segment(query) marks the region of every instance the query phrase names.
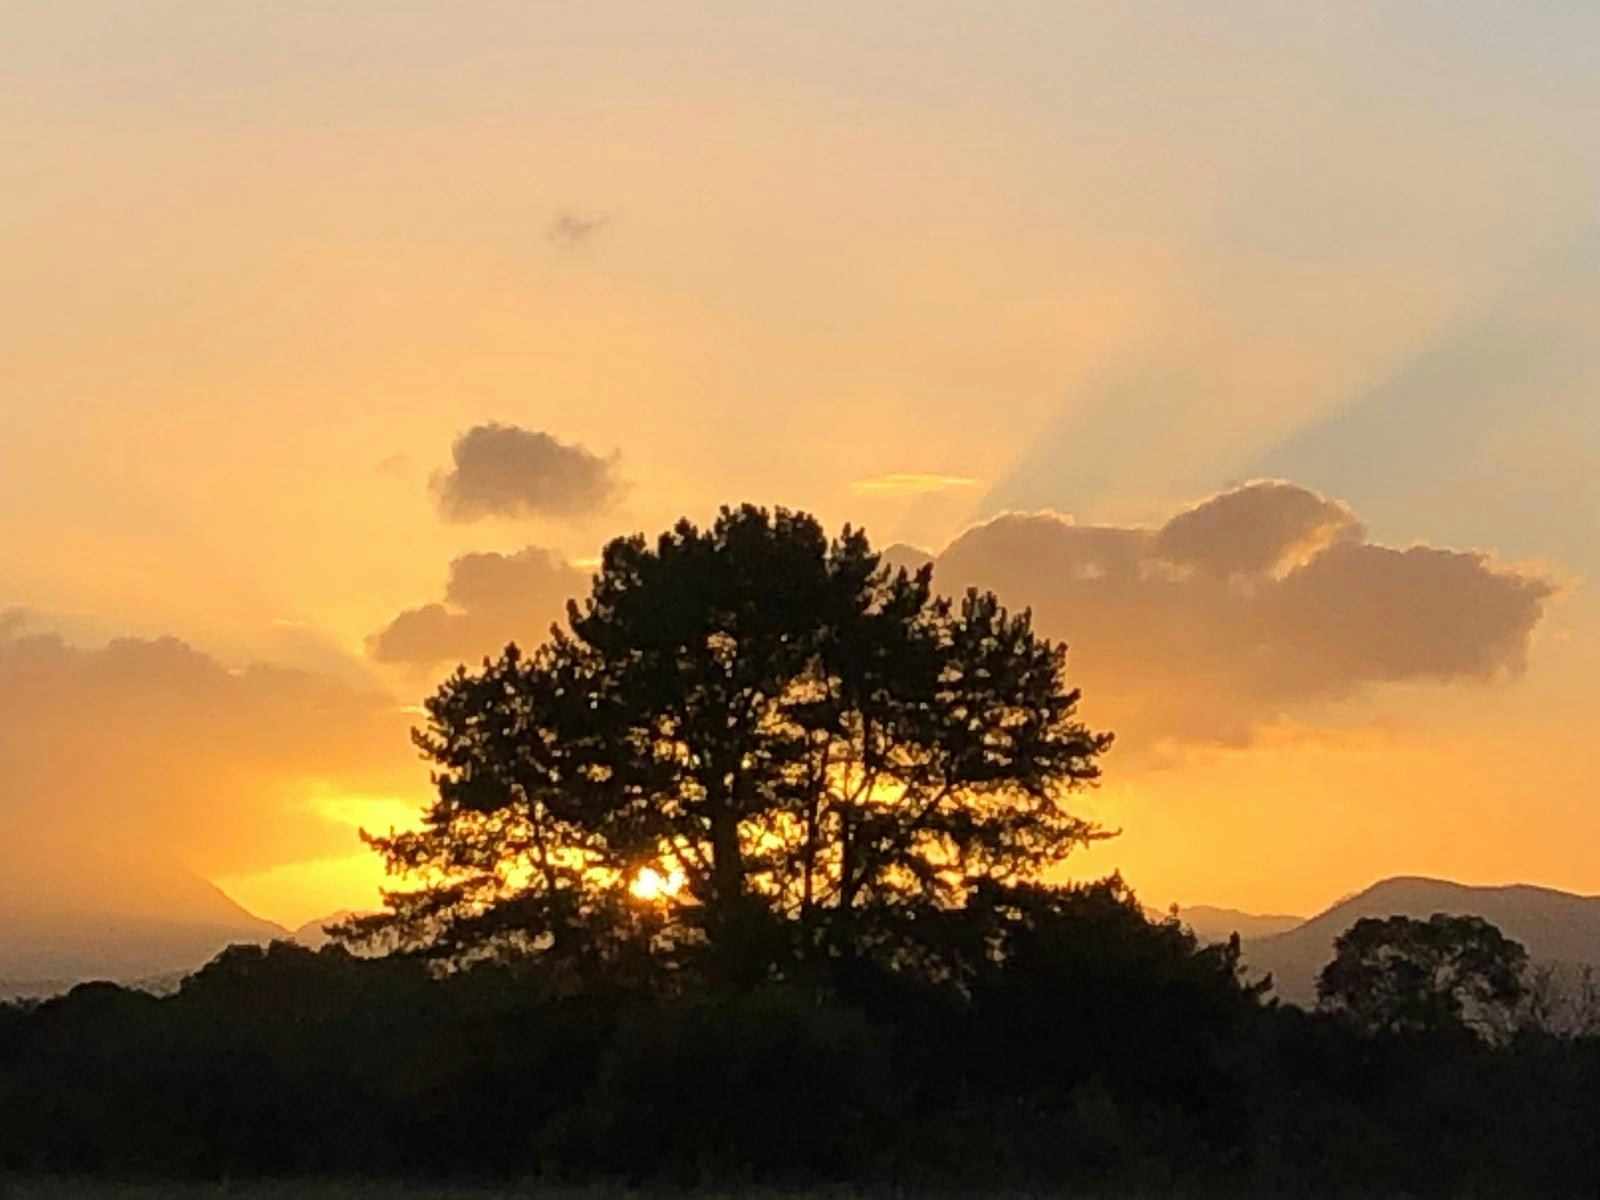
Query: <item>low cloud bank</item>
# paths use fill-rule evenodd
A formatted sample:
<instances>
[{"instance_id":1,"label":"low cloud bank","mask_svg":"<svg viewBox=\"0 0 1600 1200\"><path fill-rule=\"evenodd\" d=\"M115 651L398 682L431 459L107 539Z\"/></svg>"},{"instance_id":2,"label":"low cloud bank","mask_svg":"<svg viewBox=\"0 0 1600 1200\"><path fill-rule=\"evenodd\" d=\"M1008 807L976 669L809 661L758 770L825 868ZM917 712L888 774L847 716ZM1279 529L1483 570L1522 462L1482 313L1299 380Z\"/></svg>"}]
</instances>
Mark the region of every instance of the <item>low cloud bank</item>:
<instances>
[{"instance_id":1,"label":"low cloud bank","mask_svg":"<svg viewBox=\"0 0 1600 1200\"><path fill-rule=\"evenodd\" d=\"M1361 521L1346 507L1293 484L1263 481L1220 494L1175 515L1159 528L1079 525L1056 514L1006 514L966 532L936 557L935 578L940 589L993 588L1010 606L1031 606L1041 630L1070 642L1072 677L1086 689L1085 714L1123 734L1123 744L1169 739L1242 742L1293 706L1343 698L1376 683L1492 681L1516 677L1526 666L1532 634L1557 587L1542 575L1498 565L1485 553L1418 546L1400 549L1371 542Z\"/></svg>"},{"instance_id":2,"label":"low cloud bank","mask_svg":"<svg viewBox=\"0 0 1600 1200\"><path fill-rule=\"evenodd\" d=\"M391 697L315 674L260 664L232 667L174 638L119 639L98 647L73 646L54 634L35 632L13 615L0 624L0 876L51 880L52 894L38 899L71 906L74 898L139 889L142 869L168 863L214 875L260 870L287 861L355 851L354 830L319 817L306 803L313 789L418 794L426 782L406 742L411 719ZM137 864L110 874L95 863Z\"/></svg>"},{"instance_id":3,"label":"low cloud bank","mask_svg":"<svg viewBox=\"0 0 1600 1200\"><path fill-rule=\"evenodd\" d=\"M566 600L587 593L590 576L551 551L529 546L516 554L476 553L461 556L451 564L443 601L405 610L368 639L368 653L377 661L421 668L474 662L514 641L527 647L545 641L550 624L561 617Z\"/></svg>"}]
</instances>

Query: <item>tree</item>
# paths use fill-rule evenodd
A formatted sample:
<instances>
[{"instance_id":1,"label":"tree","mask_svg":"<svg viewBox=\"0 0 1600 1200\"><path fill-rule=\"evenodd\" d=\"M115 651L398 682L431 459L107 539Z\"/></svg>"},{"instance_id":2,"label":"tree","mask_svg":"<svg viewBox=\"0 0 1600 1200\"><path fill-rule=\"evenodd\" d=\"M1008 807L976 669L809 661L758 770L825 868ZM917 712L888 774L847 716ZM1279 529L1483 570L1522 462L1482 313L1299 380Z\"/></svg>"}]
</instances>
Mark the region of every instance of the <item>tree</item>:
<instances>
[{"instance_id":1,"label":"tree","mask_svg":"<svg viewBox=\"0 0 1600 1200\"><path fill-rule=\"evenodd\" d=\"M1204 944L1175 916L1153 921L1120 876L1066 887L988 886L973 898L965 923L980 934L984 953L968 987L972 998L972 1028L968 1040L975 1074L987 1074L999 1090L1064 1093L1092 1078L1103 1078L1114 1090L1203 1104L1224 1093L1219 1062L1257 1011L1268 984L1245 982L1238 936L1219 944Z\"/></svg>"},{"instance_id":2,"label":"tree","mask_svg":"<svg viewBox=\"0 0 1600 1200\"><path fill-rule=\"evenodd\" d=\"M1334 958L1323 970L1317 984L1320 1005L1343 1015L1365 1032L1418 1033L1472 1029L1487 1036L1506 1031L1525 990L1526 951L1520 944L1505 937L1497 927L1480 917L1434 914L1427 922L1402 916L1361 919L1336 940Z\"/></svg>"},{"instance_id":3,"label":"tree","mask_svg":"<svg viewBox=\"0 0 1600 1200\"><path fill-rule=\"evenodd\" d=\"M1029 879L1102 831L1067 808L1069 793L1098 776L1097 760L1111 740L1075 720L1078 692L1065 687L1065 647L1036 635L1027 612L1009 614L992 594L969 592L958 603L933 594L930 571L889 571L859 530L830 541L812 516L747 506L724 510L708 530L684 521L650 545L638 535L608 544L589 597L530 655L513 646L474 673L461 668L427 701L428 724L414 739L434 767L438 794L421 831L369 839L394 869L422 883L389 896L390 911L355 932L387 932L412 949L456 957L512 949L590 955L600 948L666 938L677 948L698 943L748 975L892 946L908 936L919 913L959 905L980 881ZM629 902L628 888L646 869L681 886L655 906Z\"/></svg>"},{"instance_id":4,"label":"tree","mask_svg":"<svg viewBox=\"0 0 1600 1200\"><path fill-rule=\"evenodd\" d=\"M1583 1039L1600 1037L1600 980L1592 965L1546 964L1533 968L1526 976L1522 1010L1519 1016L1519 1026L1526 1031L1567 1039Z\"/></svg>"}]
</instances>

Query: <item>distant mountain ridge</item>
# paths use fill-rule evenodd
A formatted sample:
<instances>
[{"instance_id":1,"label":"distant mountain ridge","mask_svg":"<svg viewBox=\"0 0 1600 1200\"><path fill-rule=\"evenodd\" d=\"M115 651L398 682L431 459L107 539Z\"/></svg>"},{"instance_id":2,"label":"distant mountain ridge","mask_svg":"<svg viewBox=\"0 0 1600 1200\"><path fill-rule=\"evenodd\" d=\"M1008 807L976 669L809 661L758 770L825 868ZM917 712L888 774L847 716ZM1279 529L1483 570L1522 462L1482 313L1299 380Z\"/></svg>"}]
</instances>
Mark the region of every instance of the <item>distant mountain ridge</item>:
<instances>
[{"instance_id":1,"label":"distant mountain ridge","mask_svg":"<svg viewBox=\"0 0 1600 1200\"><path fill-rule=\"evenodd\" d=\"M1244 937L1244 961L1254 976L1273 975L1275 996L1302 1005L1315 1004L1317 975L1332 957L1335 940L1361 918L1400 915L1424 920L1436 913L1480 916L1525 947L1532 962L1560 967L1600 966L1600 899L1532 885L1474 886L1421 877L1396 877L1379 882L1290 929L1266 936Z\"/></svg>"},{"instance_id":2,"label":"distant mountain ridge","mask_svg":"<svg viewBox=\"0 0 1600 1200\"><path fill-rule=\"evenodd\" d=\"M1237 910L1206 905L1198 905L1187 907L1178 907L1178 918L1205 942L1223 942L1236 932L1243 941L1262 939L1286 932L1304 923L1306 919L1302 916L1281 914L1254 914Z\"/></svg>"},{"instance_id":3,"label":"distant mountain ridge","mask_svg":"<svg viewBox=\"0 0 1600 1200\"><path fill-rule=\"evenodd\" d=\"M149 868L126 870L119 865L95 864L126 886L60 898L38 887L0 881L0 997L51 995L86 980L107 980L128 984L157 984L196 969L232 943L263 943L290 935L281 926L254 916L207 880L187 872Z\"/></svg>"},{"instance_id":4,"label":"distant mountain ridge","mask_svg":"<svg viewBox=\"0 0 1600 1200\"><path fill-rule=\"evenodd\" d=\"M342 909L320 918L304 923L292 931L289 936L297 943L310 949L320 949L332 941L326 931L328 927L343 923L351 918L368 914L349 909Z\"/></svg>"},{"instance_id":5,"label":"distant mountain ridge","mask_svg":"<svg viewBox=\"0 0 1600 1200\"><path fill-rule=\"evenodd\" d=\"M162 904L121 911L82 904L44 907L34 894L26 905L14 902L0 878L0 998L51 995L87 980L104 979L161 991L232 944L291 939L315 949L328 942L323 927L356 914L340 911L292 930L254 916L199 876L162 876ZM1316 977L1332 956L1335 939L1361 918L1401 915L1424 919L1438 912L1484 917L1526 947L1533 962L1561 966L1592 965L1600 970L1600 899L1532 885L1481 887L1422 877L1397 877L1381 881L1310 918L1254 913L1203 905L1180 908L1177 915L1204 941L1224 941L1236 931L1243 942L1245 967L1254 978L1272 974L1275 995L1293 1004L1314 1005Z\"/></svg>"}]
</instances>

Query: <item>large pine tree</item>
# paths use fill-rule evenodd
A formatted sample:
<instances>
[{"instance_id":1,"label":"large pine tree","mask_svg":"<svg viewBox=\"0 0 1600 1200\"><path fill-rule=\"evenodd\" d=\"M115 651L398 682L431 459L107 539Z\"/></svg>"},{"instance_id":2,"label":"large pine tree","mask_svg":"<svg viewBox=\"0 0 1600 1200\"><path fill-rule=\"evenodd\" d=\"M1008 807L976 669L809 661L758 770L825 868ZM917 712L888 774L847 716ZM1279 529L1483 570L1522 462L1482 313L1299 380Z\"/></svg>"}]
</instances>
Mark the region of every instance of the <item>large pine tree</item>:
<instances>
[{"instance_id":1,"label":"large pine tree","mask_svg":"<svg viewBox=\"0 0 1600 1200\"><path fill-rule=\"evenodd\" d=\"M1078 694L1064 683L1065 647L1036 635L1027 613L1009 614L992 594L969 593L957 603L933 593L930 569L890 571L859 530L830 541L812 516L748 506L726 510L704 531L685 521L656 540L621 538L608 545L589 597L531 654L512 647L477 671L459 670L427 701L428 722L415 741L434 766L438 792L422 831L369 839L412 887L388 895L390 910L351 931L451 959L512 952L591 957L641 942L706 952L719 971L751 978L915 942L918 918L960 906L981 882L1030 879L1102 831L1068 809L1069 794L1098 775L1096 760L1111 741L1075 719ZM630 895L642 876L674 887L647 904Z\"/></svg>"}]
</instances>

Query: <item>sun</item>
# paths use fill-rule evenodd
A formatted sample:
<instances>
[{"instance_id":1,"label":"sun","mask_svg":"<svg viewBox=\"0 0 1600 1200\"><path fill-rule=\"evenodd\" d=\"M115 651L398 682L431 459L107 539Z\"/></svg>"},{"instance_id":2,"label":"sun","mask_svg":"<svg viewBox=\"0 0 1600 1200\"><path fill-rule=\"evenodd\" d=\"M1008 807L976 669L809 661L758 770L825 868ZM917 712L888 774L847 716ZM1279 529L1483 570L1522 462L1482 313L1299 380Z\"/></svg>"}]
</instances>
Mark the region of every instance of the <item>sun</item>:
<instances>
[{"instance_id":1,"label":"sun","mask_svg":"<svg viewBox=\"0 0 1600 1200\"><path fill-rule=\"evenodd\" d=\"M676 895L684 885L685 880L683 872L679 869L675 868L664 874L655 868L647 866L639 871L630 885L629 891L635 898L648 902L662 902Z\"/></svg>"}]
</instances>

